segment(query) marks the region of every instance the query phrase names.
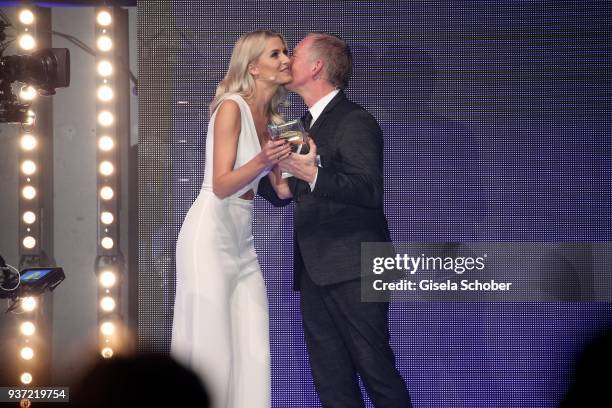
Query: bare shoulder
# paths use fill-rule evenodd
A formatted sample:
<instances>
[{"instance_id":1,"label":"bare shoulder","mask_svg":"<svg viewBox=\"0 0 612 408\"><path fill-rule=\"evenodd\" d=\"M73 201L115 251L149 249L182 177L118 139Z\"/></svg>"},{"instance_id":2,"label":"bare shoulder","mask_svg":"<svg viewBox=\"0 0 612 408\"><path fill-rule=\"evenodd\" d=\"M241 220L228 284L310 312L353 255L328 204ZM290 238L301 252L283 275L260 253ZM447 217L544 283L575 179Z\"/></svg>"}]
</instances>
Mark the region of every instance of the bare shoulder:
<instances>
[{"instance_id":1,"label":"bare shoulder","mask_svg":"<svg viewBox=\"0 0 612 408\"><path fill-rule=\"evenodd\" d=\"M240 117L240 108L238 102L234 100L230 99L226 99L219 105L217 113L217 117L226 117L230 118L235 117Z\"/></svg>"},{"instance_id":2,"label":"bare shoulder","mask_svg":"<svg viewBox=\"0 0 612 408\"><path fill-rule=\"evenodd\" d=\"M233 133L240 128L241 121L240 118L241 115L240 108L237 102L231 99L227 99L221 103L217 110L215 121L215 128L220 130L229 131Z\"/></svg>"}]
</instances>

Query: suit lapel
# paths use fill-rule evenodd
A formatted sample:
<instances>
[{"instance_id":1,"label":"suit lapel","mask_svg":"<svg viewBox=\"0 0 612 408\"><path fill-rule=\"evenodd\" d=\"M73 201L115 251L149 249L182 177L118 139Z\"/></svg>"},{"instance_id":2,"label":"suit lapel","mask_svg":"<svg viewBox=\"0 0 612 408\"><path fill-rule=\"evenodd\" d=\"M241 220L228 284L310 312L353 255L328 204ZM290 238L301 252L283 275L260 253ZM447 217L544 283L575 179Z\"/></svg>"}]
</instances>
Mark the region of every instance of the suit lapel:
<instances>
[{"instance_id":1,"label":"suit lapel","mask_svg":"<svg viewBox=\"0 0 612 408\"><path fill-rule=\"evenodd\" d=\"M342 101L347 98L341 90L326 106L321 114L313 125L307 132L316 140L316 133L328 116L328 113L332 112L335 107ZM302 180L299 180L294 177L292 177L289 182L290 188L296 199L299 202L304 194L310 191L310 187L308 183Z\"/></svg>"},{"instance_id":2,"label":"suit lapel","mask_svg":"<svg viewBox=\"0 0 612 408\"><path fill-rule=\"evenodd\" d=\"M328 115L327 114L333 110L337 104L346 99L346 97L341 90L327 105L321 114L313 125L310 129L308 133L316 137L316 133L322 124L326 119Z\"/></svg>"}]
</instances>

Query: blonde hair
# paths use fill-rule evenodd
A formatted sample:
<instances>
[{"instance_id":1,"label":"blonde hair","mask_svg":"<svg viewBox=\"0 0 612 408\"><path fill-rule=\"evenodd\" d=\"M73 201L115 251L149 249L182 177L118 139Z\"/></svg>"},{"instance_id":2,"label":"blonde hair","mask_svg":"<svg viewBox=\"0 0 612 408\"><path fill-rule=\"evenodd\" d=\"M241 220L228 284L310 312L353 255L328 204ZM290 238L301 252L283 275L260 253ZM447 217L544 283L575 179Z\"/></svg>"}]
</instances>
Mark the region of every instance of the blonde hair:
<instances>
[{"instance_id":1,"label":"blonde hair","mask_svg":"<svg viewBox=\"0 0 612 408\"><path fill-rule=\"evenodd\" d=\"M210 105L210 114L212 114L223 100L229 94L238 94L247 99L251 97L255 91L255 80L248 70L249 64L255 61L261 56L265 49L268 40L272 38L280 38L285 46L287 46L286 42L282 35L273 31L267 30L258 30L242 35L234 46L228 70L224 78L217 87L215 96ZM279 105L285 101L287 92L283 86L279 86L270 103L268 112L272 123L277 124L284 123L284 120L278 111Z\"/></svg>"}]
</instances>

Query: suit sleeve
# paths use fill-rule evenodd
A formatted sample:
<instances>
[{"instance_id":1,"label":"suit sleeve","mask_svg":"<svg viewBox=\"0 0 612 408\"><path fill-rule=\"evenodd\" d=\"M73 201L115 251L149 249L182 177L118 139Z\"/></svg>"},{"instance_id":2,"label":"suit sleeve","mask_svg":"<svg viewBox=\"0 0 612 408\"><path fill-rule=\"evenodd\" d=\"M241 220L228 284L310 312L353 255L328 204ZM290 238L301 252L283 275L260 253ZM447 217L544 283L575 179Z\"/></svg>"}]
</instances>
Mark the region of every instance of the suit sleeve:
<instances>
[{"instance_id":1,"label":"suit sleeve","mask_svg":"<svg viewBox=\"0 0 612 408\"><path fill-rule=\"evenodd\" d=\"M373 117L366 110L355 110L347 115L338 126L338 153L340 162L337 166L331 165L327 166L323 162L323 167L319 168L316 184L312 194L327 198L339 203L360 206L370 208L381 208L383 204L383 144L382 131Z\"/></svg>"},{"instance_id":2,"label":"suit sleeve","mask_svg":"<svg viewBox=\"0 0 612 408\"><path fill-rule=\"evenodd\" d=\"M268 201L276 207L282 207L288 205L292 199L280 199L277 195L272 186L268 177L266 176L261 178L258 187L258 194Z\"/></svg>"}]
</instances>

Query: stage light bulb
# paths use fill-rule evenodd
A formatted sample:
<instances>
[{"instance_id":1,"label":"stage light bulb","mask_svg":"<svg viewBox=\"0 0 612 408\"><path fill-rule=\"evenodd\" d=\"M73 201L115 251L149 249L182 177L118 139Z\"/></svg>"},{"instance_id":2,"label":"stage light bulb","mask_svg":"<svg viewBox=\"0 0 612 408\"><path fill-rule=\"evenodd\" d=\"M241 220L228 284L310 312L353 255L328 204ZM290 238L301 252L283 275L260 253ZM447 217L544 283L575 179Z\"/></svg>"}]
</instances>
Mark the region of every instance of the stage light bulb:
<instances>
[{"instance_id":1,"label":"stage light bulb","mask_svg":"<svg viewBox=\"0 0 612 408\"><path fill-rule=\"evenodd\" d=\"M113 188L106 186L100 190L100 195L102 199L106 200L110 200L113 198L114 194Z\"/></svg>"},{"instance_id":2,"label":"stage light bulb","mask_svg":"<svg viewBox=\"0 0 612 408\"><path fill-rule=\"evenodd\" d=\"M100 11L97 15L97 21L99 25L103 26L107 26L111 24L112 20L111 14L107 11L103 10L104 11Z\"/></svg>"},{"instance_id":3,"label":"stage light bulb","mask_svg":"<svg viewBox=\"0 0 612 408\"><path fill-rule=\"evenodd\" d=\"M106 237L101 240L101 244L103 248L108 249L112 249L114 245L114 243L113 239L109 237Z\"/></svg>"},{"instance_id":4,"label":"stage light bulb","mask_svg":"<svg viewBox=\"0 0 612 408\"><path fill-rule=\"evenodd\" d=\"M108 347L106 347L102 349L101 352L102 357L107 359L112 357L114 353L112 348Z\"/></svg>"},{"instance_id":5,"label":"stage light bulb","mask_svg":"<svg viewBox=\"0 0 612 408\"><path fill-rule=\"evenodd\" d=\"M104 102L106 102L110 101L113 97L113 91L111 87L107 85L103 85L98 88L97 94L98 98L98 99Z\"/></svg>"},{"instance_id":6,"label":"stage light bulb","mask_svg":"<svg viewBox=\"0 0 612 408\"><path fill-rule=\"evenodd\" d=\"M32 336L35 332L35 325L31 322L27 321L23 323L22 323L20 327L20 329L21 333L25 336Z\"/></svg>"},{"instance_id":7,"label":"stage light bulb","mask_svg":"<svg viewBox=\"0 0 612 408\"><path fill-rule=\"evenodd\" d=\"M36 240L34 237L30 236L26 236L23 240L22 242L24 247L28 249L31 249L35 247L36 245Z\"/></svg>"},{"instance_id":8,"label":"stage light bulb","mask_svg":"<svg viewBox=\"0 0 612 408\"><path fill-rule=\"evenodd\" d=\"M30 134L26 134L22 136L21 141L21 146L23 150L29 151L33 150L36 146L37 145L37 141L35 137Z\"/></svg>"},{"instance_id":9,"label":"stage light bulb","mask_svg":"<svg viewBox=\"0 0 612 408\"><path fill-rule=\"evenodd\" d=\"M36 216L34 212L30 211L26 211L23 215L22 217L23 221L27 224L33 224L36 220Z\"/></svg>"},{"instance_id":10,"label":"stage light bulb","mask_svg":"<svg viewBox=\"0 0 612 408\"><path fill-rule=\"evenodd\" d=\"M110 271L105 271L100 274L99 279L100 284L105 288L109 288L116 284L116 274Z\"/></svg>"},{"instance_id":11,"label":"stage light bulb","mask_svg":"<svg viewBox=\"0 0 612 408\"><path fill-rule=\"evenodd\" d=\"M100 173L105 176L110 176L114 171L114 167L112 163L108 161L104 161L100 163L99 168Z\"/></svg>"},{"instance_id":12,"label":"stage light bulb","mask_svg":"<svg viewBox=\"0 0 612 408\"><path fill-rule=\"evenodd\" d=\"M97 46L99 50L104 51L109 51L112 47L112 41L109 36L103 35L98 38L97 42Z\"/></svg>"},{"instance_id":13,"label":"stage light bulb","mask_svg":"<svg viewBox=\"0 0 612 408\"><path fill-rule=\"evenodd\" d=\"M31 25L34 21L34 15L31 10L25 9L19 13L19 20L22 24L27 25Z\"/></svg>"},{"instance_id":14,"label":"stage light bulb","mask_svg":"<svg viewBox=\"0 0 612 408\"><path fill-rule=\"evenodd\" d=\"M30 50L34 49L35 45L35 41L33 36L28 33L23 33L19 38L19 45L22 49L26 50Z\"/></svg>"},{"instance_id":15,"label":"stage light bulb","mask_svg":"<svg viewBox=\"0 0 612 408\"><path fill-rule=\"evenodd\" d=\"M36 307L37 306L37 302L35 298L30 296L31 297L26 297L21 299L21 306L25 311L29 312L33 311Z\"/></svg>"},{"instance_id":16,"label":"stage light bulb","mask_svg":"<svg viewBox=\"0 0 612 408\"><path fill-rule=\"evenodd\" d=\"M22 196L26 199L30 200L34 198L36 195L36 190L34 187L30 186L25 186L22 190Z\"/></svg>"},{"instance_id":17,"label":"stage light bulb","mask_svg":"<svg viewBox=\"0 0 612 408\"><path fill-rule=\"evenodd\" d=\"M103 77L107 77L111 75L113 71L113 65L107 60L103 60L98 63L97 68L98 74L102 76Z\"/></svg>"},{"instance_id":18,"label":"stage light bulb","mask_svg":"<svg viewBox=\"0 0 612 408\"><path fill-rule=\"evenodd\" d=\"M24 372L20 377L21 382L26 385L30 384L32 382L33 378L31 374L27 372Z\"/></svg>"},{"instance_id":19,"label":"stage light bulb","mask_svg":"<svg viewBox=\"0 0 612 408\"><path fill-rule=\"evenodd\" d=\"M21 87L19 95L22 100L29 101L33 100L37 96L37 92L35 88L31 86L25 86Z\"/></svg>"},{"instance_id":20,"label":"stage light bulb","mask_svg":"<svg viewBox=\"0 0 612 408\"><path fill-rule=\"evenodd\" d=\"M102 298L100 302L100 306L102 310L106 312L110 312L114 310L116 305L115 300L111 297L107 296L103 298Z\"/></svg>"},{"instance_id":21,"label":"stage light bulb","mask_svg":"<svg viewBox=\"0 0 612 408\"><path fill-rule=\"evenodd\" d=\"M106 322L102 324L100 328L102 334L103 334L106 336L111 336L113 335L115 331L115 327L113 323L111 322Z\"/></svg>"},{"instance_id":22,"label":"stage light bulb","mask_svg":"<svg viewBox=\"0 0 612 408\"><path fill-rule=\"evenodd\" d=\"M31 175L35 173L36 171L36 164L31 160L24 160L26 161L22 162L21 169L23 173L27 175Z\"/></svg>"},{"instance_id":23,"label":"stage light bulb","mask_svg":"<svg viewBox=\"0 0 612 408\"><path fill-rule=\"evenodd\" d=\"M114 146L114 142L112 138L108 136L103 136L99 138L98 145L99 148L104 151L111 151Z\"/></svg>"},{"instance_id":24,"label":"stage light bulb","mask_svg":"<svg viewBox=\"0 0 612 408\"><path fill-rule=\"evenodd\" d=\"M34 354L33 349L30 347L23 347L20 352L21 357L25 360L30 360L33 358Z\"/></svg>"},{"instance_id":25,"label":"stage light bulb","mask_svg":"<svg viewBox=\"0 0 612 408\"><path fill-rule=\"evenodd\" d=\"M110 212L102 212L100 218L102 223L106 225L112 224L114 220L114 217L112 213Z\"/></svg>"},{"instance_id":26,"label":"stage light bulb","mask_svg":"<svg viewBox=\"0 0 612 408\"><path fill-rule=\"evenodd\" d=\"M104 126L108 126L112 125L114 121L114 117L112 113L108 111L102 111L98 116L98 121L100 125Z\"/></svg>"},{"instance_id":27,"label":"stage light bulb","mask_svg":"<svg viewBox=\"0 0 612 408\"><path fill-rule=\"evenodd\" d=\"M27 125L33 125L35 121L35 113L31 110L27 110L26 115L26 122L23 122Z\"/></svg>"}]
</instances>

